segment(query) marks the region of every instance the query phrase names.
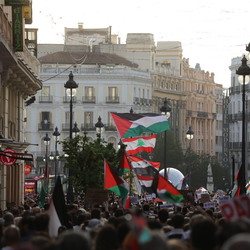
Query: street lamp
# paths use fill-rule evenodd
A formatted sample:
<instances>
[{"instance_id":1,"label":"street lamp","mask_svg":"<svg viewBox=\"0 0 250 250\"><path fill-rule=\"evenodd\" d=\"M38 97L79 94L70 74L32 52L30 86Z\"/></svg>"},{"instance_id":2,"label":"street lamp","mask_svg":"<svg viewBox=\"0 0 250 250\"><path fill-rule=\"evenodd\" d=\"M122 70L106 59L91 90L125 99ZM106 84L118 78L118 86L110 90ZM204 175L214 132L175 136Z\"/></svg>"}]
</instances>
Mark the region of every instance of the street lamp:
<instances>
[{"instance_id":1,"label":"street lamp","mask_svg":"<svg viewBox=\"0 0 250 250\"><path fill-rule=\"evenodd\" d=\"M191 188L191 169L192 171L191 162L191 140L192 140L194 136L194 132L192 130L190 125L189 128L187 132L186 133L186 137L188 141L189 139L189 149L188 147L190 159L189 162L188 169L189 179L188 177L189 181L189 188Z\"/></svg>"},{"instance_id":2,"label":"street lamp","mask_svg":"<svg viewBox=\"0 0 250 250\"><path fill-rule=\"evenodd\" d=\"M247 64L247 60L245 56L246 55L244 55L241 61L243 62L236 72L239 76L238 77L239 82L242 84L242 167L242 181L240 191L241 194L245 194L246 192L246 139L245 132L246 134L245 117L245 83L248 83L249 81L250 69L248 65Z\"/></svg>"},{"instance_id":3,"label":"street lamp","mask_svg":"<svg viewBox=\"0 0 250 250\"><path fill-rule=\"evenodd\" d=\"M64 86L67 90L66 89L67 96L70 96L70 139L72 139L72 130L73 116L72 118L73 112L73 108L72 97L76 95L76 88L78 88L78 84L73 80L73 75L72 71L70 71L69 78L70 79L66 82Z\"/></svg>"},{"instance_id":4,"label":"street lamp","mask_svg":"<svg viewBox=\"0 0 250 250\"><path fill-rule=\"evenodd\" d=\"M57 169L58 167L57 162L58 164L57 160L58 154L57 145L59 141L58 140L59 135L60 137L60 132L58 131L58 127L55 127L55 132L54 130L53 135L55 139L55 154L54 158L55 164L55 184L56 186L57 174Z\"/></svg>"},{"instance_id":5,"label":"street lamp","mask_svg":"<svg viewBox=\"0 0 250 250\"><path fill-rule=\"evenodd\" d=\"M44 180L47 179L48 181L49 177L48 162L48 147L50 143L50 136L49 138L48 133L45 134L47 135L43 138L45 146L45 167L44 176Z\"/></svg>"},{"instance_id":6,"label":"street lamp","mask_svg":"<svg viewBox=\"0 0 250 250\"><path fill-rule=\"evenodd\" d=\"M95 124L96 130L96 131L99 135L99 136L101 140L101 133L102 133L104 129L104 125L101 120L101 118L99 115L98 120L99 121Z\"/></svg>"},{"instance_id":7,"label":"street lamp","mask_svg":"<svg viewBox=\"0 0 250 250\"><path fill-rule=\"evenodd\" d=\"M167 117L167 119L169 119L171 110L171 106L169 104L168 106L167 98L166 99L165 97L164 104L160 109L161 113ZM167 166L166 165L167 144L167 130L165 130L164 133L164 178L166 179L167 174L166 171Z\"/></svg>"},{"instance_id":8,"label":"street lamp","mask_svg":"<svg viewBox=\"0 0 250 250\"><path fill-rule=\"evenodd\" d=\"M127 145L124 145L121 139L120 139L117 146L119 151L121 149L124 147L125 146Z\"/></svg>"},{"instance_id":9,"label":"street lamp","mask_svg":"<svg viewBox=\"0 0 250 250\"><path fill-rule=\"evenodd\" d=\"M74 138L79 134L80 130L77 126L77 124L75 121L74 126L72 130L73 138Z\"/></svg>"},{"instance_id":10,"label":"street lamp","mask_svg":"<svg viewBox=\"0 0 250 250\"><path fill-rule=\"evenodd\" d=\"M186 137L189 141L189 149L191 149L191 140L192 140L194 136L194 132L192 130L190 125L189 128L187 132L186 133Z\"/></svg>"},{"instance_id":11,"label":"street lamp","mask_svg":"<svg viewBox=\"0 0 250 250\"><path fill-rule=\"evenodd\" d=\"M73 76L72 70L71 72L70 70L69 79L65 84L64 86L67 90L66 89L67 96L70 96L70 131L70 139L72 139L72 135L73 131L72 132L73 114L73 108L72 97L76 95L76 88L78 88L78 84L74 81ZM69 180L67 195L67 199L68 203L72 203L74 199L72 183L71 182L69 177ZM70 169L67 176L70 177L71 176Z\"/></svg>"}]
</instances>

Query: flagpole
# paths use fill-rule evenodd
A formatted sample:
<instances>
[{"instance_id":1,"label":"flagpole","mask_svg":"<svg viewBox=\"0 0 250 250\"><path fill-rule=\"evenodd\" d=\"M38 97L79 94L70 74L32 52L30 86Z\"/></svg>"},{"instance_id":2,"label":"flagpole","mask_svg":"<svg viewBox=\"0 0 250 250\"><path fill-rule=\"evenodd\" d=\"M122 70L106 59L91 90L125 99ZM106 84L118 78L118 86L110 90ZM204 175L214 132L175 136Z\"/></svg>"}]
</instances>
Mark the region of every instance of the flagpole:
<instances>
[{"instance_id":1,"label":"flagpole","mask_svg":"<svg viewBox=\"0 0 250 250\"><path fill-rule=\"evenodd\" d=\"M164 179L168 178L167 177L167 175L166 168L167 168L166 164L167 144L167 130L165 130L164 133L164 165L163 163L164 167ZM164 103L164 104L160 109L161 113L167 117L167 121L169 119L171 110L171 107L168 105L167 98L165 98Z\"/></svg>"}]
</instances>

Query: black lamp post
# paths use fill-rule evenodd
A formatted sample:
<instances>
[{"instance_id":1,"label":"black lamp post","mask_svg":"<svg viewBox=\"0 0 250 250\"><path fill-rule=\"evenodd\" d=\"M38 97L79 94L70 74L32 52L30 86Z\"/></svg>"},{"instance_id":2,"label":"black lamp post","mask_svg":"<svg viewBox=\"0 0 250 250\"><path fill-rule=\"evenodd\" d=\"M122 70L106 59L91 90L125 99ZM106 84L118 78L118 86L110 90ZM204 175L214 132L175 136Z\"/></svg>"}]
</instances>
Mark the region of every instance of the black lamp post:
<instances>
[{"instance_id":1,"label":"black lamp post","mask_svg":"<svg viewBox=\"0 0 250 250\"><path fill-rule=\"evenodd\" d=\"M246 76L248 77L248 81L247 82L249 81L250 69L248 65L247 64L247 60L245 56L246 55L244 55L241 61L242 61L242 63L240 67L236 70L236 74L240 75L239 76L238 79L239 81L242 85L242 167L242 176L241 180L242 180L240 191L241 189L241 194L245 194L246 192L246 139L245 132L246 134L245 117L245 90Z\"/></svg>"},{"instance_id":2,"label":"black lamp post","mask_svg":"<svg viewBox=\"0 0 250 250\"><path fill-rule=\"evenodd\" d=\"M44 180L50 181L49 180L49 176L48 161L48 147L50 143L50 136L49 138L48 133L45 134L47 135L43 138L45 146L45 167L44 176ZM48 188L47 186L46 188Z\"/></svg>"},{"instance_id":3,"label":"black lamp post","mask_svg":"<svg viewBox=\"0 0 250 250\"><path fill-rule=\"evenodd\" d=\"M57 163L58 151L57 146L59 141L58 140L59 135L60 137L60 132L58 131L58 127L55 127L55 132L54 130L53 135L55 138L55 154L54 158L55 164L55 184L56 186L57 175L58 161Z\"/></svg>"},{"instance_id":4,"label":"black lamp post","mask_svg":"<svg viewBox=\"0 0 250 250\"><path fill-rule=\"evenodd\" d=\"M79 134L80 130L78 127L76 122L75 121L74 126L72 130L73 137L74 137Z\"/></svg>"},{"instance_id":5,"label":"black lamp post","mask_svg":"<svg viewBox=\"0 0 250 250\"><path fill-rule=\"evenodd\" d=\"M163 164L164 168L164 177L166 180L167 175L166 168L167 168L166 163L167 145L167 130L165 130L164 133L164 166ZM160 109L160 110L162 114L166 115L167 119L169 119L171 110L171 107L172 106L168 105L167 98L165 98L164 103L164 104Z\"/></svg>"},{"instance_id":6,"label":"black lamp post","mask_svg":"<svg viewBox=\"0 0 250 250\"><path fill-rule=\"evenodd\" d=\"M186 137L188 141L189 139L189 146L188 150L189 148L189 152L191 155L190 149L191 151L191 140L192 140L194 136L194 132L192 130L190 125L189 128L187 132L186 133ZM191 188L191 172L192 168L191 164L191 160L190 159L188 167L188 171L189 177L188 176L189 184L189 188Z\"/></svg>"},{"instance_id":7,"label":"black lamp post","mask_svg":"<svg viewBox=\"0 0 250 250\"><path fill-rule=\"evenodd\" d=\"M101 120L101 119L100 115L98 118L98 122L95 124L96 130L96 131L99 135L100 141L101 139L101 132L103 131L104 127L104 125Z\"/></svg>"},{"instance_id":8,"label":"black lamp post","mask_svg":"<svg viewBox=\"0 0 250 250\"><path fill-rule=\"evenodd\" d=\"M72 127L73 125L72 126L73 120L73 103L72 99L73 97L76 93L76 88L78 88L78 84L74 81L73 76L72 70L69 75L69 79L65 84L64 86L67 90L67 95L70 96L70 139L72 139Z\"/></svg>"},{"instance_id":9,"label":"black lamp post","mask_svg":"<svg viewBox=\"0 0 250 250\"><path fill-rule=\"evenodd\" d=\"M191 140L192 140L194 136L194 132L192 130L190 125L189 128L187 132L186 133L186 137L189 141L189 149L191 149Z\"/></svg>"},{"instance_id":10,"label":"black lamp post","mask_svg":"<svg viewBox=\"0 0 250 250\"><path fill-rule=\"evenodd\" d=\"M73 76L72 70L69 75L69 79L65 84L64 86L67 90L67 95L70 96L70 131L70 139L72 139L72 135L73 131L72 132L73 114L73 103L72 98L76 93L76 88L78 88L78 84L74 81ZM70 180L69 181L67 195L67 201L68 203L72 203L74 199L73 191L73 187ZM68 174L69 178L71 176L70 169Z\"/></svg>"}]
</instances>

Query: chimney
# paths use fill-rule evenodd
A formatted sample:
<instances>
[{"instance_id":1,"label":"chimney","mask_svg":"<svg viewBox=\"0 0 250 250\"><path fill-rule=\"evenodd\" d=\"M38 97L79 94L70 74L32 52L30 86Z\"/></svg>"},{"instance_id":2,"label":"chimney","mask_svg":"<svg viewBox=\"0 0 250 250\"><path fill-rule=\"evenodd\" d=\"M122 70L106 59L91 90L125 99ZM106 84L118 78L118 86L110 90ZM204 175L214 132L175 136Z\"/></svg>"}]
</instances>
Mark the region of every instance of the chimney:
<instances>
[{"instance_id":1,"label":"chimney","mask_svg":"<svg viewBox=\"0 0 250 250\"><path fill-rule=\"evenodd\" d=\"M83 23L81 22L78 23L78 28L79 30L83 30Z\"/></svg>"}]
</instances>

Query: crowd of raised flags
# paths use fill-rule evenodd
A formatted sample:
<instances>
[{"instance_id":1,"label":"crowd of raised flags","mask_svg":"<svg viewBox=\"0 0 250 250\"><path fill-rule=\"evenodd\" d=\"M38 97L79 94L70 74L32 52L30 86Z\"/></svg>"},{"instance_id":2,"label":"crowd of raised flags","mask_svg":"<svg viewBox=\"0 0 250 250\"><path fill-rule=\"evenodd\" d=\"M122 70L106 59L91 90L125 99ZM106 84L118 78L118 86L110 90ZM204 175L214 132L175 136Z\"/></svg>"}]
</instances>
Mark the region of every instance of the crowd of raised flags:
<instances>
[{"instance_id":1,"label":"crowd of raised flags","mask_svg":"<svg viewBox=\"0 0 250 250\"><path fill-rule=\"evenodd\" d=\"M145 152L150 153L154 151L156 140L156 133L160 133L170 129L169 123L166 117L167 116L150 113L143 114L125 113L111 113L122 141L126 146L126 148L120 165L117 174L105 160L105 186L104 188L112 191L123 199L130 194L129 190L125 191L124 189L126 181L122 177L127 171L132 171L144 191L150 194L154 193L163 201L167 201L177 203L181 202L183 198L182 194L173 186L169 180L164 178L159 174L160 164L159 162L152 162L137 156L138 153ZM141 136L141 134L146 132L153 133L149 136ZM131 187L131 185L127 185L127 187Z\"/></svg>"},{"instance_id":2,"label":"crowd of raised flags","mask_svg":"<svg viewBox=\"0 0 250 250\"><path fill-rule=\"evenodd\" d=\"M137 114L122 114L112 113L118 131L124 144L128 144L121 160L118 168L114 168L104 159L104 189L111 191L122 199L122 206L126 209L130 207L133 202L139 202L130 192L131 185L125 180L124 175L132 171L140 184L151 199L167 204L180 204L185 199L181 193L170 181L159 174L160 163L149 161L135 155L141 151L149 152L153 152L156 141L155 133L164 131L162 124L167 130L169 126L165 116L159 116L149 114L145 115ZM229 217L233 215L236 217L245 216L250 218L250 200L248 196L244 196L246 190L242 189L240 182L241 175L240 168L235 180L235 186L230 197L222 192L218 192L216 202L208 200L203 204L206 208L215 207L219 204L225 216ZM66 225L63 220L65 212L65 198L63 192L60 178L58 178L50 204L49 212L51 216L50 234L55 235L59 225ZM196 203L199 203L202 195L209 194L207 190L202 187L195 192ZM140 137L139 134L143 132L150 132L155 134L147 137ZM240 197L234 201L230 201L232 197ZM158 122L161 124L156 124Z\"/></svg>"}]
</instances>

